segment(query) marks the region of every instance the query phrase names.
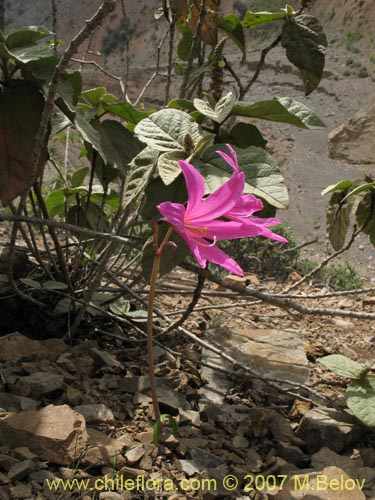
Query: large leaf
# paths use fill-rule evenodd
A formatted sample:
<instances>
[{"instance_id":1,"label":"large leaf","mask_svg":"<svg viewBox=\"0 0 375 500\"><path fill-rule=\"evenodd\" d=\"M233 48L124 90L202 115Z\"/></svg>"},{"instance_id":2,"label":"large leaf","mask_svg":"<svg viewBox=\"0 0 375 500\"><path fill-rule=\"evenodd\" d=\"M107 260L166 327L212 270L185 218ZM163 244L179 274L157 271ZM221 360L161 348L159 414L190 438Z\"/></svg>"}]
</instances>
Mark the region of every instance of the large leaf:
<instances>
[{"instance_id":1,"label":"large leaf","mask_svg":"<svg viewBox=\"0 0 375 500\"><path fill-rule=\"evenodd\" d=\"M121 118L131 123L136 124L145 118L146 118L154 112L154 110L148 111L141 111L137 109L127 102L119 102L117 103L103 103L103 108L108 111Z\"/></svg>"},{"instance_id":2,"label":"large leaf","mask_svg":"<svg viewBox=\"0 0 375 500\"><path fill-rule=\"evenodd\" d=\"M262 101L252 104L238 102L234 105L231 113L232 115L263 119L276 122L286 123L300 128L313 129L324 128L325 124L312 110L303 104L289 97L277 97L272 100Z\"/></svg>"},{"instance_id":3,"label":"large leaf","mask_svg":"<svg viewBox=\"0 0 375 500\"><path fill-rule=\"evenodd\" d=\"M158 163L158 172L161 178L165 185L169 185L181 174L181 170L178 164L178 160L186 160L187 154L181 151L174 151L172 152L163 153L159 156Z\"/></svg>"},{"instance_id":4,"label":"large leaf","mask_svg":"<svg viewBox=\"0 0 375 500\"><path fill-rule=\"evenodd\" d=\"M281 37L282 46L286 49L286 54L290 62L296 66L300 71L305 89L305 94L308 95L317 87L322 77L325 63L325 54L327 46L327 39L319 22L314 16L304 14L302 15L290 18L284 24Z\"/></svg>"},{"instance_id":5,"label":"large leaf","mask_svg":"<svg viewBox=\"0 0 375 500\"><path fill-rule=\"evenodd\" d=\"M358 378L364 367L359 363L350 359L345 356L337 354L326 356L318 361L335 373L341 376L354 379Z\"/></svg>"},{"instance_id":6,"label":"large leaf","mask_svg":"<svg viewBox=\"0 0 375 500\"><path fill-rule=\"evenodd\" d=\"M246 45L245 36L243 31L243 27L238 17L234 14L230 14L219 19L219 23L218 24L219 28L226 32L231 38L235 44L239 47L243 54L242 62L246 61Z\"/></svg>"},{"instance_id":7,"label":"large leaf","mask_svg":"<svg viewBox=\"0 0 375 500\"><path fill-rule=\"evenodd\" d=\"M115 164L124 175L126 173L129 164L141 150L142 146L132 133L127 130L120 122L112 120L104 120L106 121L94 123L95 129L98 130L101 138L101 149L104 153L108 163Z\"/></svg>"},{"instance_id":8,"label":"large leaf","mask_svg":"<svg viewBox=\"0 0 375 500\"><path fill-rule=\"evenodd\" d=\"M44 105L44 100L40 92L33 84L20 80L15 80L10 85L4 86L0 96L0 199L3 205L7 205L23 192L27 186L30 172L32 155L35 143L35 137L38 130Z\"/></svg>"},{"instance_id":9,"label":"large leaf","mask_svg":"<svg viewBox=\"0 0 375 500\"><path fill-rule=\"evenodd\" d=\"M340 250L344 245L346 236L350 221L351 204L343 202L346 192L342 191L340 192L334 192L327 207L327 223L329 239L335 251Z\"/></svg>"},{"instance_id":10,"label":"large leaf","mask_svg":"<svg viewBox=\"0 0 375 500\"><path fill-rule=\"evenodd\" d=\"M280 208L286 208L288 204L288 194L284 179L278 167L270 155L262 148L252 146L246 149L234 148L237 152L240 169L245 173L246 182L245 191L256 195L262 198L275 207ZM232 175L233 170L216 152L218 149L227 151L224 145L216 145L207 149L200 160L194 161L194 163L202 173L205 179L209 192L213 192Z\"/></svg>"},{"instance_id":11,"label":"large leaf","mask_svg":"<svg viewBox=\"0 0 375 500\"><path fill-rule=\"evenodd\" d=\"M155 206L165 201L169 201L177 203L184 203L187 199L187 193L185 181L182 175L176 178L173 183L166 186L160 177L153 178L145 188L146 200L141 216L148 221L154 221L161 217L161 215Z\"/></svg>"},{"instance_id":12,"label":"large leaf","mask_svg":"<svg viewBox=\"0 0 375 500\"><path fill-rule=\"evenodd\" d=\"M5 42L8 49L10 50L23 47L27 47L34 44L40 40L54 34L44 27L34 26L29 26L29 27L18 30L10 33L6 38Z\"/></svg>"},{"instance_id":13,"label":"large leaf","mask_svg":"<svg viewBox=\"0 0 375 500\"><path fill-rule=\"evenodd\" d=\"M259 130L256 126L252 124L245 123L239 122L231 129L230 136L234 140L235 144L241 148L247 148L251 146L255 146L265 148L267 141L263 137Z\"/></svg>"},{"instance_id":14,"label":"large leaf","mask_svg":"<svg viewBox=\"0 0 375 500\"><path fill-rule=\"evenodd\" d=\"M216 104L214 108L206 101L199 99L198 98L194 99L194 105L197 110L205 116L209 118L218 123L222 123L231 113L235 100L235 95L231 92L220 99Z\"/></svg>"},{"instance_id":15,"label":"large leaf","mask_svg":"<svg viewBox=\"0 0 375 500\"><path fill-rule=\"evenodd\" d=\"M372 428L375 428L375 378L373 374L368 374L361 380L352 382L348 387L345 394L348 407L353 411L354 415L366 425Z\"/></svg>"},{"instance_id":16,"label":"large leaf","mask_svg":"<svg viewBox=\"0 0 375 500\"><path fill-rule=\"evenodd\" d=\"M256 12L248 11L243 20L242 21L242 26L245 28L249 28L251 29L266 23L272 22L284 19L287 17L287 11L274 13L268 12Z\"/></svg>"},{"instance_id":17,"label":"large leaf","mask_svg":"<svg viewBox=\"0 0 375 500\"><path fill-rule=\"evenodd\" d=\"M364 233L368 235L371 243L375 246L375 192L372 188L363 198L360 202L357 208L356 213L356 217L358 225Z\"/></svg>"},{"instance_id":18,"label":"large leaf","mask_svg":"<svg viewBox=\"0 0 375 500\"><path fill-rule=\"evenodd\" d=\"M195 34L199 24L201 28L200 36L207 45L214 46L217 44L218 32L218 4L216 0L205 0L203 13L201 13L201 0L192 0L192 5L190 11L190 17L188 27L191 32Z\"/></svg>"},{"instance_id":19,"label":"large leaf","mask_svg":"<svg viewBox=\"0 0 375 500\"><path fill-rule=\"evenodd\" d=\"M327 186L322 192L322 196L330 192L337 191L344 191L348 192L351 187L361 181L361 179L357 179L353 180L346 179L344 180L338 182L338 183Z\"/></svg>"},{"instance_id":20,"label":"large leaf","mask_svg":"<svg viewBox=\"0 0 375 500\"><path fill-rule=\"evenodd\" d=\"M183 61L188 61L191 53L193 40L193 34L188 28L186 23L181 25L180 30L182 33L182 37L177 46L177 54L179 58ZM198 53L195 53L193 58L198 57Z\"/></svg>"},{"instance_id":21,"label":"large leaf","mask_svg":"<svg viewBox=\"0 0 375 500\"><path fill-rule=\"evenodd\" d=\"M188 114L176 109L163 109L140 121L135 128L135 133L141 141L159 151L186 150L186 135L190 136L194 144L199 141L201 137L198 126Z\"/></svg>"},{"instance_id":22,"label":"large leaf","mask_svg":"<svg viewBox=\"0 0 375 500\"><path fill-rule=\"evenodd\" d=\"M53 48L50 44L40 43L40 44L23 47L15 48L11 50L7 49L9 56L15 58L20 64L25 64L43 59L48 59L54 57Z\"/></svg>"},{"instance_id":23,"label":"large leaf","mask_svg":"<svg viewBox=\"0 0 375 500\"><path fill-rule=\"evenodd\" d=\"M128 205L136 199L143 192L155 170L157 163L159 152L149 147L146 148L137 155L130 164L130 168L126 180L126 187L124 197L124 206Z\"/></svg>"}]
</instances>

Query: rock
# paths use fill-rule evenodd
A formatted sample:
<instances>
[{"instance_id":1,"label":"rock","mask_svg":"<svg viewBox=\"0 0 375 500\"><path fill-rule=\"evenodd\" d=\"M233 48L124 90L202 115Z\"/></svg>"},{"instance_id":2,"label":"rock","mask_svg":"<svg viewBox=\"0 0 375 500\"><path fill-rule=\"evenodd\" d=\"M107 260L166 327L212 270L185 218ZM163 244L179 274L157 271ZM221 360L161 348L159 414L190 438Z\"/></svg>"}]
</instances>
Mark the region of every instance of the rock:
<instances>
[{"instance_id":1,"label":"rock","mask_svg":"<svg viewBox=\"0 0 375 500\"><path fill-rule=\"evenodd\" d=\"M308 411L303 417L297 430L296 435L305 441L309 452L313 453L319 450L328 443L332 450L339 452L352 443L356 442L366 431L351 414L346 411L340 411L330 408L320 407Z\"/></svg>"},{"instance_id":2,"label":"rock","mask_svg":"<svg viewBox=\"0 0 375 500\"><path fill-rule=\"evenodd\" d=\"M180 420L180 424L184 423L185 422L191 422L191 424L197 427L201 426L200 425L200 416L199 412L192 410L183 410L181 407L179 410Z\"/></svg>"},{"instance_id":3,"label":"rock","mask_svg":"<svg viewBox=\"0 0 375 500\"><path fill-rule=\"evenodd\" d=\"M339 126L330 133L328 139L328 151L331 158L343 160L349 163L356 164L375 164L375 143L373 139L375 134L375 98L370 103L365 106L346 123Z\"/></svg>"},{"instance_id":4,"label":"rock","mask_svg":"<svg viewBox=\"0 0 375 500\"><path fill-rule=\"evenodd\" d=\"M298 466L301 463L307 458L299 447L292 445L292 444L280 441L277 445L277 454L288 462ZM334 461L330 463L335 463Z\"/></svg>"},{"instance_id":5,"label":"rock","mask_svg":"<svg viewBox=\"0 0 375 500\"><path fill-rule=\"evenodd\" d=\"M13 392L19 395L26 397L31 396L36 399L42 398L43 396L48 397L52 397L56 396L63 391L64 383L64 379L62 375L56 373L44 372L36 372L24 377L20 377L12 389Z\"/></svg>"},{"instance_id":6,"label":"rock","mask_svg":"<svg viewBox=\"0 0 375 500\"><path fill-rule=\"evenodd\" d=\"M200 473L200 471L194 462L190 460L186 460L182 459L177 462L180 466L181 470L189 477Z\"/></svg>"},{"instance_id":7,"label":"rock","mask_svg":"<svg viewBox=\"0 0 375 500\"><path fill-rule=\"evenodd\" d=\"M15 248L12 259L13 267L13 273L17 276L26 276L30 268L31 263L30 262L27 254L27 250L19 248ZM0 274L7 274L9 269L10 259L10 250L9 246L0 246Z\"/></svg>"},{"instance_id":8,"label":"rock","mask_svg":"<svg viewBox=\"0 0 375 500\"><path fill-rule=\"evenodd\" d=\"M343 318L334 318L333 320L333 324L339 329L343 331L352 332L354 331L355 327L354 323L352 321L341 319Z\"/></svg>"},{"instance_id":9,"label":"rock","mask_svg":"<svg viewBox=\"0 0 375 500\"><path fill-rule=\"evenodd\" d=\"M30 473L34 471L36 467L36 465L34 461L29 459L30 460L25 460L16 464L10 468L8 472L8 476L11 481L21 480L27 477Z\"/></svg>"},{"instance_id":10,"label":"rock","mask_svg":"<svg viewBox=\"0 0 375 500\"><path fill-rule=\"evenodd\" d=\"M198 468L201 472L205 469L209 468L209 469L217 467L223 463L222 459L212 453L198 447L194 447L189 450L189 453L193 462Z\"/></svg>"},{"instance_id":11,"label":"rock","mask_svg":"<svg viewBox=\"0 0 375 500\"><path fill-rule=\"evenodd\" d=\"M305 353L303 340L297 331L289 329L274 329L252 328L247 326L230 329L225 329L225 333L220 329L213 329L206 332L206 336L208 341L240 362L270 377L277 378L281 380L290 380L304 384L308 382L309 376L308 362Z\"/></svg>"},{"instance_id":12,"label":"rock","mask_svg":"<svg viewBox=\"0 0 375 500\"><path fill-rule=\"evenodd\" d=\"M126 393L134 394L138 392L140 393L149 391L150 385L148 377L144 376L131 376L125 377L119 382L119 389Z\"/></svg>"},{"instance_id":13,"label":"rock","mask_svg":"<svg viewBox=\"0 0 375 500\"><path fill-rule=\"evenodd\" d=\"M86 452L82 458L82 464L89 466L109 466L117 469L122 467L126 463L121 453L124 447L128 446L132 443L131 438L126 435L122 436L119 438L110 438L104 433L95 429L89 428L87 430L89 438L89 446Z\"/></svg>"},{"instance_id":14,"label":"rock","mask_svg":"<svg viewBox=\"0 0 375 500\"><path fill-rule=\"evenodd\" d=\"M0 421L0 442L14 448L27 444L30 450L41 458L62 465L68 465L78 458L81 453L85 450L88 440L84 418L79 414L66 405L59 406L49 405L40 410L28 410L10 415Z\"/></svg>"},{"instance_id":15,"label":"rock","mask_svg":"<svg viewBox=\"0 0 375 500\"><path fill-rule=\"evenodd\" d=\"M19 463L19 460L9 455L4 454L0 454L0 467L4 469L5 471L9 471L11 469L10 468Z\"/></svg>"},{"instance_id":16,"label":"rock","mask_svg":"<svg viewBox=\"0 0 375 500\"><path fill-rule=\"evenodd\" d=\"M138 444L127 450L125 454L125 458L128 464L129 465L133 465L141 459L145 453L145 449L143 444Z\"/></svg>"},{"instance_id":17,"label":"rock","mask_svg":"<svg viewBox=\"0 0 375 500\"><path fill-rule=\"evenodd\" d=\"M103 350L96 348L91 348L90 353L94 361L95 370L105 367L118 368L123 368L123 365L117 360L109 353Z\"/></svg>"},{"instance_id":18,"label":"rock","mask_svg":"<svg viewBox=\"0 0 375 500\"><path fill-rule=\"evenodd\" d=\"M85 417L86 423L95 424L112 424L115 422L115 418L113 414L112 410L103 404L93 404L89 405L80 405L75 407L76 411L81 414Z\"/></svg>"},{"instance_id":19,"label":"rock","mask_svg":"<svg viewBox=\"0 0 375 500\"><path fill-rule=\"evenodd\" d=\"M50 339L42 341L31 340L18 332L13 333L0 338L0 361L10 361L14 363L19 360L24 359L29 359L34 357L42 359L49 359L54 360L65 350L69 347L62 341L58 339Z\"/></svg>"},{"instance_id":20,"label":"rock","mask_svg":"<svg viewBox=\"0 0 375 500\"><path fill-rule=\"evenodd\" d=\"M234 448L239 449L245 449L249 447L249 440L244 437L245 436L240 435L236 435L233 439L233 440L232 444Z\"/></svg>"},{"instance_id":21,"label":"rock","mask_svg":"<svg viewBox=\"0 0 375 500\"><path fill-rule=\"evenodd\" d=\"M30 451L28 447L22 446L24 447L19 447L15 449L14 450L14 454L18 459L23 460L30 460L37 459L37 455L36 455Z\"/></svg>"},{"instance_id":22,"label":"rock","mask_svg":"<svg viewBox=\"0 0 375 500\"><path fill-rule=\"evenodd\" d=\"M32 494L30 485L20 483L14 486L10 486L9 491L11 498L19 500L28 499L30 498Z\"/></svg>"},{"instance_id":23,"label":"rock","mask_svg":"<svg viewBox=\"0 0 375 500\"><path fill-rule=\"evenodd\" d=\"M66 396L67 400L71 405L76 406L82 404L83 400L84 400L84 396L81 391L69 385L67 386L66 387Z\"/></svg>"},{"instance_id":24,"label":"rock","mask_svg":"<svg viewBox=\"0 0 375 500\"><path fill-rule=\"evenodd\" d=\"M47 479L50 481L55 480L57 480L55 476L51 471L47 470L37 470L39 471L35 471L30 474L29 479L38 483L42 485L44 485Z\"/></svg>"},{"instance_id":25,"label":"rock","mask_svg":"<svg viewBox=\"0 0 375 500\"><path fill-rule=\"evenodd\" d=\"M365 496L354 479L350 478L343 470L335 466L331 466L319 471L308 474L301 474L290 477L284 484L282 490L272 498L275 500L365 500Z\"/></svg>"},{"instance_id":26,"label":"rock","mask_svg":"<svg viewBox=\"0 0 375 500\"><path fill-rule=\"evenodd\" d=\"M1 472L0 473L0 485L6 485L10 483L11 482L7 475L6 475Z\"/></svg>"}]
</instances>

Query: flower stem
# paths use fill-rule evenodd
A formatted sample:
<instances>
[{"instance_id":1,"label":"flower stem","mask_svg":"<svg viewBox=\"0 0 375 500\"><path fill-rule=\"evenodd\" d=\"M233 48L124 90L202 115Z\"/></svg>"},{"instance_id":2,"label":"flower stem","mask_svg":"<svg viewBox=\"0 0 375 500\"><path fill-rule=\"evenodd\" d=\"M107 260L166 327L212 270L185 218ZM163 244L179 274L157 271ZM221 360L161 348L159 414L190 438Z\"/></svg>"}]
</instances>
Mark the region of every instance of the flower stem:
<instances>
[{"instance_id":1,"label":"flower stem","mask_svg":"<svg viewBox=\"0 0 375 500\"><path fill-rule=\"evenodd\" d=\"M158 246L158 238L159 226L156 224L154 235L154 248L155 248L153 265L151 274L148 301L147 332L147 351L148 369L151 393L154 411L154 417L156 421L160 418L160 411L158 402L156 380L155 375L153 353L153 314L155 294L156 285L159 271L162 252L169 239L173 229L172 227L169 228L160 246Z\"/></svg>"}]
</instances>

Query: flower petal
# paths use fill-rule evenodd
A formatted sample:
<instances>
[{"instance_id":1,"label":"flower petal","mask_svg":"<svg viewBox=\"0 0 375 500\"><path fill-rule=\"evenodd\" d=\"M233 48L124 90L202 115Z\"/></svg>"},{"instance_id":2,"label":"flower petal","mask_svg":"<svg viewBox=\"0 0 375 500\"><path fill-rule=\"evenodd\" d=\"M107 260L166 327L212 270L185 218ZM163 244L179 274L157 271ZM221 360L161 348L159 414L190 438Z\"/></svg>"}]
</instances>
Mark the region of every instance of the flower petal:
<instances>
[{"instance_id":1,"label":"flower petal","mask_svg":"<svg viewBox=\"0 0 375 500\"><path fill-rule=\"evenodd\" d=\"M227 212L228 212L238 203L243 192L245 181L245 177L243 173L242 173L232 175L232 177L215 191L212 193L197 206L194 211L187 210L187 217L192 220L203 225L211 220L222 216Z\"/></svg>"},{"instance_id":2,"label":"flower petal","mask_svg":"<svg viewBox=\"0 0 375 500\"><path fill-rule=\"evenodd\" d=\"M226 146L230 153L230 156L222 151L218 150L215 152L218 154L234 169L236 173L240 173L240 169L239 168L237 154L232 147L228 144Z\"/></svg>"},{"instance_id":3,"label":"flower petal","mask_svg":"<svg viewBox=\"0 0 375 500\"><path fill-rule=\"evenodd\" d=\"M238 203L231 209L229 213L224 216L234 215L243 217L251 215L255 212L259 211L263 209L263 205L262 201L253 195L249 194L247 195L243 195L240 199Z\"/></svg>"},{"instance_id":4,"label":"flower petal","mask_svg":"<svg viewBox=\"0 0 375 500\"><path fill-rule=\"evenodd\" d=\"M185 232L185 228L184 219L186 210L183 204L168 202L164 202L156 206L157 208L162 215L163 215L165 220L171 224L175 229L178 232L184 237Z\"/></svg>"},{"instance_id":5,"label":"flower petal","mask_svg":"<svg viewBox=\"0 0 375 500\"><path fill-rule=\"evenodd\" d=\"M202 175L198 172L196 168L184 160L180 160L178 163L181 169L185 179L187 190L188 196L187 211L194 211L199 204L201 202L205 192L205 184Z\"/></svg>"},{"instance_id":6,"label":"flower petal","mask_svg":"<svg viewBox=\"0 0 375 500\"><path fill-rule=\"evenodd\" d=\"M226 269L232 273L238 275L243 276L243 271L239 265L235 261L219 248L215 246L201 246L200 249L201 256L207 260L222 267Z\"/></svg>"}]
</instances>

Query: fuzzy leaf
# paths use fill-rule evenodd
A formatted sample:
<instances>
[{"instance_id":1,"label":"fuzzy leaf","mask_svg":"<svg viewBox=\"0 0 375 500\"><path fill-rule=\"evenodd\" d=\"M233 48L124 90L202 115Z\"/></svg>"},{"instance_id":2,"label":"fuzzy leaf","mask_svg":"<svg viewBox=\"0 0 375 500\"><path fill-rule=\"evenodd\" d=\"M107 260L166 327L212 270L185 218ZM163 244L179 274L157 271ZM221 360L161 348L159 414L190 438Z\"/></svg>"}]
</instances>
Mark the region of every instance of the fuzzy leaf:
<instances>
[{"instance_id":1,"label":"fuzzy leaf","mask_svg":"<svg viewBox=\"0 0 375 500\"><path fill-rule=\"evenodd\" d=\"M280 208L286 208L288 204L288 194L284 179L278 167L270 155L262 148L251 146L245 149L234 147L238 156L238 161L240 168L245 174L246 181L245 192L253 194L262 198L275 207ZM227 152L225 145L216 145L207 149L200 160L193 161L205 178L207 186L209 192L213 192L231 176L233 172L232 168L215 152L219 149Z\"/></svg>"},{"instance_id":2,"label":"fuzzy leaf","mask_svg":"<svg viewBox=\"0 0 375 500\"><path fill-rule=\"evenodd\" d=\"M234 140L236 145L240 147L245 149L251 146L255 146L265 148L267 141L263 137L258 128L254 125L240 122L235 125L231 130L230 135Z\"/></svg>"},{"instance_id":3,"label":"fuzzy leaf","mask_svg":"<svg viewBox=\"0 0 375 500\"><path fill-rule=\"evenodd\" d=\"M371 428L375 428L375 379L374 375L368 374L360 380L353 381L348 387L345 395L347 404L357 418L366 425Z\"/></svg>"},{"instance_id":4,"label":"fuzzy leaf","mask_svg":"<svg viewBox=\"0 0 375 500\"><path fill-rule=\"evenodd\" d=\"M187 113L174 109L164 109L153 114L149 117L139 122L135 128L135 133L141 141L145 143L149 146L159 151L185 150L185 139L188 134L191 137L194 143L198 142L201 138L198 125L194 121Z\"/></svg>"},{"instance_id":5,"label":"fuzzy leaf","mask_svg":"<svg viewBox=\"0 0 375 500\"><path fill-rule=\"evenodd\" d=\"M126 180L126 187L124 197L124 206L128 205L138 197L143 192L149 181L156 167L159 152L154 150L151 148L146 148L134 158L130 164L128 174Z\"/></svg>"},{"instance_id":6,"label":"fuzzy leaf","mask_svg":"<svg viewBox=\"0 0 375 500\"><path fill-rule=\"evenodd\" d=\"M233 107L231 114L232 115L263 119L276 122L286 123L300 128L313 129L324 128L325 124L310 108L292 98L286 97L283 98L277 97L272 100L262 101L252 104L237 102Z\"/></svg>"},{"instance_id":7,"label":"fuzzy leaf","mask_svg":"<svg viewBox=\"0 0 375 500\"><path fill-rule=\"evenodd\" d=\"M218 123L222 123L231 113L234 104L235 98L234 94L230 91L226 96L222 97L216 104L214 108L206 101L199 99L194 99L194 105L197 110L205 116L209 118Z\"/></svg>"},{"instance_id":8,"label":"fuzzy leaf","mask_svg":"<svg viewBox=\"0 0 375 500\"><path fill-rule=\"evenodd\" d=\"M374 247L375 245L375 193L373 188L363 198L360 202L357 208L356 212L356 216L357 222L359 227L363 227L362 231L369 236L370 241Z\"/></svg>"},{"instance_id":9,"label":"fuzzy leaf","mask_svg":"<svg viewBox=\"0 0 375 500\"><path fill-rule=\"evenodd\" d=\"M320 364L321 363L335 373L341 376L349 378L356 379L363 369L363 366L359 363L350 359L345 356L337 354L329 355L323 358L319 359Z\"/></svg>"},{"instance_id":10,"label":"fuzzy leaf","mask_svg":"<svg viewBox=\"0 0 375 500\"><path fill-rule=\"evenodd\" d=\"M239 47L243 54L242 62L245 62L246 58L246 45L245 36L243 30L243 26L240 21L238 17L234 14L230 14L219 19L219 28L226 32L231 38L235 44Z\"/></svg>"},{"instance_id":11,"label":"fuzzy leaf","mask_svg":"<svg viewBox=\"0 0 375 500\"><path fill-rule=\"evenodd\" d=\"M29 26L29 27L18 30L11 33L7 36L5 41L7 48L11 50L17 48L23 47L27 47L34 44L40 40L54 34L47 29L48 28L37 26Z\"/></svg>"},{"instance_id":12,"label":"fuzzy leaf","mask_svg":"<svg viewBox=\"0 0 375 500\"><path fill-rule=\"evenodd\" d=\"M178 160L182 159L186 160L187 154L178 150L173 152L163 153L159 156L158 165L158 172L165 185L169 185L181 174L181 170L178 164Z\"/></svg>"},{"instance_id":13,"label":"fuzzy leaf","mask_svg":"<svg viewBox=\"0 0 375 500\"><path fill-rule=\"evenodd\" d=\"M282 45L286 50L286 54L290 62L296 66L299 70L305 87L305 94L308 95L317 87L322 77L325 63L325 54L327 46L327 39L322 27L318 21L314 16L304 14L287 20L283 27L281 38Z\"/></svg>"},{"instance_id":14,"label":"fuzzy leaf","mask_svg":"<svg viewBox=\"0 0 375 500\"><path fill-rule=\"evenodd\" d=\"M340 250L344 245L347 232L349 227L351 208L350 204L343 202L346 192L334 192L327 207L327 223L329 239L335 251Z\"/></svg>"}]
</instances>

